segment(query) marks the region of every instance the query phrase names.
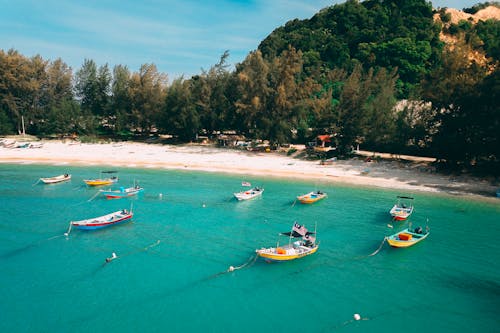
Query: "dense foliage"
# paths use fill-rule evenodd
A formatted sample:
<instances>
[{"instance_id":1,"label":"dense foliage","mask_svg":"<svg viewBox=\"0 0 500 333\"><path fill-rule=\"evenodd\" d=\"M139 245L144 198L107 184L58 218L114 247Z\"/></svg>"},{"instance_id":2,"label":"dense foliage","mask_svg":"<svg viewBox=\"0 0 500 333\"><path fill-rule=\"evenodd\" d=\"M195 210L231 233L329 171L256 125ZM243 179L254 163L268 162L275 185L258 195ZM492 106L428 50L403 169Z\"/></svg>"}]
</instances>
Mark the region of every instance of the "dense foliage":
<instances>
[{"instance_id":1,"label":"dense foliage","mask_svg":"<svg viewBox=\"0 0 500 333\"><path fill-rule=\"evenodd\" d=\"M179 77L168 84L166 75L158 72L154 64L143 64L137 73L120 64L111 69L106 65L98 66L93 60L85 59L81 68L74 73L62 60L48 61L38 56L27 58L14 50L0 51L0 134L10 134L20 131L24 119L27 133L41 136L70 134L124 137L166 133L183 142L193 140L199 135L214 136L227 130L252 139L268 139L272 145L294 142L305 143L319 134L334 134L339 154L347 153L355 145L397 153L427 154L435 156L452 167L482 167L499 173L500 143L500 112L497 104L500 87L499 60L500 24L494 19L474 24L466 20L452 25L444 11L439 12L442 21L434 22L431 3L423 0L368 0L363 2L349 0L345 3L325 8L308 20L293 20L273 32L233 70L228 69L229 52L225 52L214 67L190 78ZM441 29L457 41L449 48L438 38ZM485 54L483 62L470 60L470 54Z\"/></svg>"}]
</instances>

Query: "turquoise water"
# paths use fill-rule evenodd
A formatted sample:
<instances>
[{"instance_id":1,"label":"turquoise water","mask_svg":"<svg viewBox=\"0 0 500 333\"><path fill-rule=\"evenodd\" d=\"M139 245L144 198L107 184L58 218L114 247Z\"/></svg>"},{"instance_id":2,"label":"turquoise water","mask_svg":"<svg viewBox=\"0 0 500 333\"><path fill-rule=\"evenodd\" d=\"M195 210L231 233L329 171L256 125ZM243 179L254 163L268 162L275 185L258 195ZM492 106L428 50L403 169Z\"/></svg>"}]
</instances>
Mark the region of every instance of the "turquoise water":
<instances>
[{"instance_id":1,"label":"turquoise water","mask_svg":"<svg viewBox=\"0 0 500 333\"><path fill-rule=\"evenodd\" d=\"M85 187L82 180L98 176L101 168L2 164L0 168L0 251L1 273L0 332L334 332L384 332L402 329L406 332L498 332L500 323L500 243L497 236L500 232L500 203L421 193L405 193L371 188L322 185L320 189L328 193L329 198L313 205L301 205L294 202L295 196L318 188L318 182L298 181L164 170L119 169L120 186L130 186L136 179L145 189L144 194L134 199L108 200L95 195L98 189ZM276 245L278 232L289 230L295 220L312 230L316 224L320 246L317 254L291 262L270 264L260 260L252 262L255 248ZM409 249L392 249L386 243L376 255L369 257L379 246L384 237L405 226L396 221L393 230L388 212L398 194L414 194L416 208L412 218L413 226L429 224L432 233L426 240ZM73 230L65 237L69 221L99 216L132 205L135 215L132 222L96 231ZM242 179L266 188L262 198L240 203L232 198L232 193L241 189ZM74 176L70 182L51 185L34 184L40 178L68 172ZM238 266L247 264L244 268L226 274L229 265ZM114 251L120 258L104 264ZM359 313L364 320L353 321L354 313Z\"/></svg>"}]
</instances>

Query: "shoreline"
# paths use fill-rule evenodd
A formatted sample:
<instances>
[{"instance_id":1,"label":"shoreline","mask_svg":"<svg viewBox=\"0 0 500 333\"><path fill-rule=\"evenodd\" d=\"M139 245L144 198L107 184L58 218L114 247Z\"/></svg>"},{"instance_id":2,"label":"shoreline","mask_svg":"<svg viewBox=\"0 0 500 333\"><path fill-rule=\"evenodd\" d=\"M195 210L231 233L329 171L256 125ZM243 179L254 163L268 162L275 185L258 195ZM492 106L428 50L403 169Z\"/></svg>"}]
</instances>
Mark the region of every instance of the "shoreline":
<instances>
[{"instance_id":1,"label":"shoreline","mask_svg":"<svg viewBox=\"0 0 500 333\"><path fill-rule=\"evenodd\" d=\"M252 152L241 150L198 145L170 145L129 142L88 144L80 143L66 143L62 141L42 141L40 148L8 148L0 147L0 163L7 164L81 165L104 166L138 168L169 169L212 172L319 181L409 191L418 191L496 199L495 194L497 186L490 181L466 176L457 177L440 174L428 167L428 161L408 161L388 160L365 162L361 159L338 160L329 165L321 165L317 159L313 161L294 158L281 153L271 152ZM51 175L40 175L47 177Z\"/></svg>"}]
</instances>

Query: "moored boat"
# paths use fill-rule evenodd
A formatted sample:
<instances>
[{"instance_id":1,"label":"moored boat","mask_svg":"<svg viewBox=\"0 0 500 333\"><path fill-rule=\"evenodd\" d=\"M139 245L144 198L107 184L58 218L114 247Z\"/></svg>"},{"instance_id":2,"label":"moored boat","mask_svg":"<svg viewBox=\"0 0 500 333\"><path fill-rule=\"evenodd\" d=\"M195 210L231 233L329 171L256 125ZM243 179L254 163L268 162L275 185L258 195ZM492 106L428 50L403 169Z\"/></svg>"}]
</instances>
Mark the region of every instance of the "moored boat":
<instances>
[{"instance_id":1,"label":"moored boat","mask_svg":"<svg viewBox=\"0 0 500 333\"><path fill-rule=\"evenodd\" d=\"M41 181L46 184L52 184L70 180L71 179L71 175L69 174L63 174L57 176L45 178L40 178L40 182Z\"/></svg>"},{"instance_id":2,"label":"moored boat","mask_svg":"<svg viewBox=\"0 0 500 333\"><path fill-rule=\"evenodd\" d=\"M302 195L297 197L297 198L301 203L306 204L311 204L327 197L327 194L323 192L319 191L315 191Z\"/></svg>"},{"instance_id":3,"label":"moored boat","mask_svg":"<svg viewBox=\"0 0 500 333\"><path fill-rule=\"evenodd\" d=\"M288 244L280 246L278 241L276 247L262 248L256 250L257 255L267 261L275 261L279 262L284 261L288 261L310 255L316 252L320 244L316 242L316 232L311 232L306 229L306 227L295 222L290 232L281 233L280 235L288 237ZM301 240L294 240L299 238Z\"/></svg>"},{"instance_id":4,"label":"moored boat","mask_svg":"<svg viewBox=\"0 0 500 333\"><path fill-rule=\"evenodd\" d=\"M399 248L412 246L419 242L423 240L428 236L430 231L428 227L425 228L425 231L422 227L418 227L414 229L411 229L411 226L397 233L387 237L387 241L390 246Z\"/></svg>"},{"instance_id":5,"label":"moored boat","mask_svg":"<svg viewBox=\"0 0 500 333\"><path fill-rule=\"evenodd\" d=\"M120 187L120 189L116 190L100 190L101 193L109 199L116 199L134 196L144 191L144 189L137 185L136 186L128 188Z\"/></svg>"},{"instance_id":6,"label":"moored boat","mask_svg":"<svg viewBox=\"0 0 500 333\"><path fill-rule=\"evenodd\" d=\"M100 176L102 177L96 179L88 179L83 181L89 186L97 186L110 185L117 182L119 177L113 176L108 177L104 177ZM101 174L112 174L117 172L115 171L102 171Z\"/></svg>"},{"instance_id":7,"label":"moored boat","mask_svg":"<svg viewBox=\"0 0 500 333\"><path fill-rule=\"evenodd\" d=\"M91 230L103 228L122 223L129 220L133 217L133 213L125 209L118 211L105 215L98 217L77 221L71 221L70 223L72 227L83 230Z\"/></svg>"},{"instance_id":8,"label":"moored boat","mask_svg":"<svg viewBox=\"0 0 500 333\"><path fill-rule=\"evenodd\" d=\"M234 196L240 201L244 200L248 200L256 197L262 195L262 194L264 190L263 188L255 187L251 189L235 193L234 192Z\"/></svg>"},{"instance_id":9,"label":"moored boat","mask_svg":"<svg viewBox=\"0 0 500 333\"><path fill-rule=\"evenodd\" d=\"M398 195L396 204L391 208L390 213L394 220L398 221L402 221L407 219L413 212L414 208L413 203L414 198L406 196L399 196Z\"/></svg>"}]
</instances>

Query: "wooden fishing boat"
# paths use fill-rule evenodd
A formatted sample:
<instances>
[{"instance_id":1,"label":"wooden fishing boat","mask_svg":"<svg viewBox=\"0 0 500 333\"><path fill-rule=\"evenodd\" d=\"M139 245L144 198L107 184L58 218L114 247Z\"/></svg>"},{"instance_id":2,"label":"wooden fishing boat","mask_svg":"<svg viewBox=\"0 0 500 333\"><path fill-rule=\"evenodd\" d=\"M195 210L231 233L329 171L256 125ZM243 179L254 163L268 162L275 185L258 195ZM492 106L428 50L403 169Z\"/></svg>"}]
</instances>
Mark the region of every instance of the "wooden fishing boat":
<instances>
[{"instance_id":1,"label":"wooden fishing boat","mask_svg":"<svg viewBox=\"0 0 500 333\"><path fill-rule=\"evenodd\" d=\"M121 223L130 220L133 216L132 211L128 212L125 208L124 210L114 212L103 216L77 221L71 221L70 223L72 227L83 230L92 230L107 227Z\"/></svg>"},{"instance_id":2,"label":"wooden fishing boat","mask_svg":"<svg viewBox=\"0 0 500 333\"><path fill-rule=\"evenodd\" d=\"M323 199L327 197L327 194L323 192L319 191L314 191L297 197L298 200L303 204L311 204Z\"/></svg>"},{"instance_id":3,"label":"wooden fishing boat","mask_svg":"<svg viewBox=\"0 0 500 333\"><path fill-rule=\"evenodd\" d=\"M115 171L102 171L101 173L101 177L96 179L83 180L89 186L97 186L110 185L117 182L118 181L118 177L114 176L108 177L102 177L102 174L112 174L117 172Z\"/></svg>"},{"instance_id":4,"label":"wooden fishing boat","mask_svg":"<svg viewBox=\"0 0 500 333\"><path fill-rule=\"evenodd\" d=\"M399 248L412 246L421 241L425 239L429 234L429 229L427 226L424 231L421 226L411 230L411 225L410 227L390 236L387 237L387 240L390 246Z\"/></svg>"},{"instance_id":5,"label":"wooden fishing boat","mask_svg":"<svg viewBox=\"0 0 500 333\"><path fill-rule=\"evenodd\" d=\"M69 174L63 174L57 176L46 178L40 178L40 182L41 181L46 184L52 184L67 181L71 179L71 175Z\"/></svg>"},{"instance_id":6,"label":"wooden fishing boat","mask_svg":"<svg viewBox=\"0 0 500 333\"><path fill-rule=\"evenodd\" d=\"M263 188L255 187L251 189L235 193L234 194L234 195L239 201L252 199L258 196L261 196L264 191L264 189Z\"/></svg>"},{"instance_id":7,"label":"wooden fishing boat","mask_svg":"<svg viewBox=\"0 0 500 333\"><path fill-rule=\"evenodd\" d=\"M394 205L390 211L390 213L394 220L398 221L402 221L407 219L413 212L414 208L413 203L414 198L405 196L399 196L398 195L396 204Z\"/></svg>"},{"instance_id":8,"label":"wooden fishing boat","mask_svg":"<svg viewBox=\"0 0 500 333\"><path fill-rule=\"evenodd\" d=\"M101 193L109 199L117 199L134 196L144 191L144 189L137 185L136 186L128 188L120 187L120 189L116 190L100 190Z\"/></svg>"},{"instance_id":9,"label":"wooden fishing boat","mask_svg":"<svg viewBox=\"0 0 500 333\"><path fill-rule=\"evenodd\" d=\"M302 226L295 222L290 232L285 232L279 235L288 237L288 244L280 246L278 241L276 247L262 248L256 250L257 255L267 261L278 261L276 262L288 261L304 257L312 254L316 252L319 246L316 242L315 232L308 231L305 226Z\"/></svg>"}]
</instances>

